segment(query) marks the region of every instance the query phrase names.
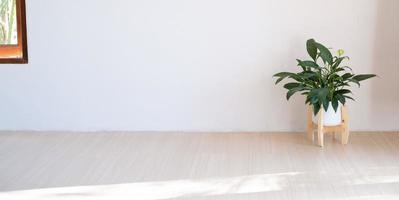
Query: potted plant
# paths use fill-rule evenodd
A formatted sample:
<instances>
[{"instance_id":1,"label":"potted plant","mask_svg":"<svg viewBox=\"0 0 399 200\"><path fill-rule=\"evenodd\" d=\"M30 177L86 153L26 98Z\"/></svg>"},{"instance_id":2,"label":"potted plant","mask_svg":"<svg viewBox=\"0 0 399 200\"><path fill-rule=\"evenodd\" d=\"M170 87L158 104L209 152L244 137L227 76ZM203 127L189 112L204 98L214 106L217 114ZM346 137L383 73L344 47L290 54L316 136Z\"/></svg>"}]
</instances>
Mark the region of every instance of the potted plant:
<instances>
[{"instance_id":1,"label":"potted plant","mask_svg":"<svg viewBox=\"0 0 399 200\"><path fill-rule=\"evenodd\" d=\"M344 51L341 49L337 51L337 56L333 56L329 49L317 42L313 39L309 39L306 44L308 54L312 58L309 60L298 60L298 66L303 70L299 72L281 72L274 75L277 79L275 85L288 78L290 82L285 84L284 88L288 90L286 97L288 101L291 96L298 92L306 96L306 103L313 107L314 115L315 117L321 108L325 110L324 121L324 125L331 126L341 124L341 112L339 112L342 104L344 106L348 99L355 100L349 95L353 93L349 88L354 84L360 87L360 82L376 76L375 74L363 74L355 75L350 67L341 65L344 60L350 58L344 55Z\"/></svg>"}]
</instances>

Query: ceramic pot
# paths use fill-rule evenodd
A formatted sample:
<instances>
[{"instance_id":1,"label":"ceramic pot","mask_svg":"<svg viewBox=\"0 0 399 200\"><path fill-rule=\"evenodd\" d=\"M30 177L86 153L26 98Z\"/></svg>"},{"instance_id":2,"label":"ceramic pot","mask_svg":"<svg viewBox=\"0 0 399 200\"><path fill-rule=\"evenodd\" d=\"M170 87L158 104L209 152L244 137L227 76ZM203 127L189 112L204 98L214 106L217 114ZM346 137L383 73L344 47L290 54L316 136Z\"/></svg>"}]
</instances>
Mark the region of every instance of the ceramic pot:
<instances>
[{"instance_id":1,"label":"ceramic pot","mask_svg":"<svg viewBox=\"0 0 399 200\"><path fill-rule=\"evenodd\" d=\"M330 102L327 110L325 112L324 107L320 108L324 110L324 122L324 126L333 126L340 125L342 122L342 117L341 112L342 106L340 102L338 105L337 113L333 108L332 103ZM316 125L318 122L319 116L319 112L316 116L314 114L313 117L313 121Z\"/></svg>"}]
</instances>

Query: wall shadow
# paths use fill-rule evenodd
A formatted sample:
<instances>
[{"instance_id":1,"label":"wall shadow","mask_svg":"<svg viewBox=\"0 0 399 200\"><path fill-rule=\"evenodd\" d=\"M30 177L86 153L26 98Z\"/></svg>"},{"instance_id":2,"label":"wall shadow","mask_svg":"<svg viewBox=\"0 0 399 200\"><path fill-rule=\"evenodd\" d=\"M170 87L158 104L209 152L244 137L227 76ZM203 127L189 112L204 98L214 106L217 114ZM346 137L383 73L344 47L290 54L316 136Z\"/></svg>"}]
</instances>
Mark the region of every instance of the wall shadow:
<instances>
[{"instance_id":1,"label":"wall shadow","mask_svg":"<svg viewBox=\"0 0 399 200\"><path fill-rule=\"evenodd\" d=\"M399 118L397 114L399 111L399 48L399 1L395 0L384 0L379 2L378 0L374 40L374 45L372 61L373 73L377 74L380 78L372 81L371 96L371 110L370 121L379 124L373 124L374 127L384 131L395 131L399 130L399 125L397 125Z\"/></svg>"}]
</instances>

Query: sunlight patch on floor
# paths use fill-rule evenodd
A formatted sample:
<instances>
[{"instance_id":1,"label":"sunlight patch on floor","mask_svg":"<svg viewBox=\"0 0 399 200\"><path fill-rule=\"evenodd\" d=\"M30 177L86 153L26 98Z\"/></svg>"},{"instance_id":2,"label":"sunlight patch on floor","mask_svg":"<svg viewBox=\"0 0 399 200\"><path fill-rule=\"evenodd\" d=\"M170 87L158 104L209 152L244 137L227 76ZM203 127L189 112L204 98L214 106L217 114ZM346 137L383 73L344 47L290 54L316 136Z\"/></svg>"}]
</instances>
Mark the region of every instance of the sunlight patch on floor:
<instances>
[{"instance_id":1,"label":"sunlight patch on floor","mask_svg":"<svg viewBox=\"0 0 399 200\"><path fill-rule=\"evenodd\" d=\"M298 172L292 172L288 173L267 174L233 177L192 180L180 180L153 182L146 182L108 185L86 186L66 187L38 189L6 192L0 193L0 199L15 200L61 200L65 199L72 200L100 200L111 199L126 200L124 199L157 200L168 199L172 198L194 196L206 196L217 195L254 193L272 191L279 191L288 186L288 178L294 176L301 174Z\"/></svg>"},{"instance_id":2,"label":"sunlight patch on floor","mask_svg":"<svg viewBox=\"0 0 399 200\"><path fill-rule=\"evenodd\" d=\"M349 182L354 185L368 184L385 183L399 183L399 176L367 176L369 177L358 178L360 179L354 179L353 181Z\"/></svg>"},{"instance_id":3,"label":"sunlight patch on floor","mask_svg":"<svg viewBox=\"0 0 399 200\"><path fill-rule=\"evenodd\" d=\"M394 195L366 195L368 196L354 197L348 197L344 199L346 200L397 200L398 198L398 196Z\"/></svg>"}]
</instances>

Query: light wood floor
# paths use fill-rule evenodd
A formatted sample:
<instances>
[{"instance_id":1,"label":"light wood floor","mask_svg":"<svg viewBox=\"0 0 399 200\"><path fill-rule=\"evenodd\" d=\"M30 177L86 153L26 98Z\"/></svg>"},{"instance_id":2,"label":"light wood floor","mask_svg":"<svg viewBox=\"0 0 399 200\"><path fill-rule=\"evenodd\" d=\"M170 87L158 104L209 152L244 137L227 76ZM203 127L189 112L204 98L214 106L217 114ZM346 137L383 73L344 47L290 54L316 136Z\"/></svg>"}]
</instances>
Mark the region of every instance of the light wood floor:
<instances>
[{"instance_id":1,"label":"light wood floor","mask_svg":"<svg viewBox=\"0 0 399 200\"><path fill-rule=\"evenodd\" d=\"M322 150L305 139L304 134L228 133L94 133L19 133L2 132L0 136L0 200L56 200L60 199L75 200L101 200L105 199L160 200L171 199L232 200L243 199L247 200L286 199L298 200L302 199L311 200L332 199L330 200L399 199L399 133L366 133L352 134L348 145L344 146L330 137L325 137L325 146Z\"/></svg>"}]
</instances>

